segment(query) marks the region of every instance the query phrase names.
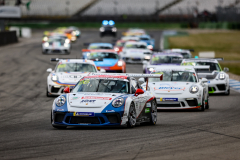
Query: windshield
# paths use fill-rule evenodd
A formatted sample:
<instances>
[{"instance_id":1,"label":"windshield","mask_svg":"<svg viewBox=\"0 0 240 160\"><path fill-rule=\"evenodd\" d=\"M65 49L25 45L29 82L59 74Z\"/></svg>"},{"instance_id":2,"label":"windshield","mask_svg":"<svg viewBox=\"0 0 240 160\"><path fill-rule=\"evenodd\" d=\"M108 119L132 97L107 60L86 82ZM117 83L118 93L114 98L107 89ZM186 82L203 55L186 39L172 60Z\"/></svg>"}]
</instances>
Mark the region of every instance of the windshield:
<instances>
[{"instance_id":1,"label":"windshield","mask_svg":"<svg viewBox=\"0 0 240 160\"><path fill-rule=\"evenodd\" d=\"M59 63L57 67L56 72L97 72L95 67L94 66L90 64L78 63Z\"/></svg>"},{"instance_id":2,"label":"windshield","mask_svg":"<svg viewBox=\"0 0 240 160\"><path fill-rule=\"evenodd\" d=\"M188 53L182 53L184 52L180 53L183 57L184 58L191 58L191 55Z\"/></svg>"},{"instance_id":3,"label":"windshield","mask_svg":"<svg viewBox=\"0 0 240 160\"><path fill-rule=\"evenodd\" d=\"M75 87L72 92L72 93L81 92L100 92L117 93L128 93L128 82L119 80L100 79L99 79L81 79Z\"/></svg>"},{"instance_id":4,"label":"windshield","mask_svg":"<svg viewBox=\"0 0 240 160\"><path fill-rule=\"evenodd\" d=\"M111 46L107 46L95 45L90 45L88 49L112 49L112 47Z\"/></svg>"},{"instance_id":5,"label":"windshield","mask_svg":"<svg viewBox=\"0 0 240 160\"><path fill-rule=\"evenodd\" d=\"M89 57L87 58L91 60L92 59L99 59L108 58L115 59L119 59L118 55L114 53L108 52L93 52L89 54L91 55L87 56Z\"/></svg>"},{"instance_id":6,"label":"windshield","mask_svg":"<svg viewBox=\"0 0 240 160\"><path fill-rule=\"evenodd\" d=\"M210 72L215 71L221 71L221 69L218 64L219 63L207 62L186 62L180 65L185 65L200 66L210 66ZM207 71L205 70L200 70L199 68L198 72L202 72L200 71L205 72Z\"/></svg>"},{"instance_id":7,"label":"windshield","mask_svg":"<svg viewBox=\"0 0 240 160\"><path fill-rule=\"evenodd\" d=\"M51 43L55 42L60 43L65 43L65 39L61 38L56 38L52 39L54 38L49 38L48 42Z\"/></svg>"},{"instance_id":8,"label":"windshield","mask_svg":"<svg viewBox=\"0 0 240 160\"><path fill-rule=\"evenodd\" d=\"M125 48L137 48L146 49L148 47L146 45L142 44L127 44L126 43Z\"/></svg>"},{"instance_id":9,"label":"windshield","mask_svg":"<svg viewBox=\"0 0 240 160\"><path fill-rule=\"evenodd\" d=\"M155 65L164 63L168 63L179 64L181 63L182 59L181 57L173 56L159 55L155 56L157 55L153 55L150 61L150 64Z\"/></svg>"},{"instance_id":10,"label":"windshield","mask_svg":"<svg viewBox=\"0 0 240 160\"><path fill-rule=\"evenodd\" d=\"M151 40L149 38L145 37L140 37L140 40Z\"/></svg>"},{"instance_id":11,"label":"windshield","mask_svg":"<svg viewBox=\"0 0 240 160\"><path fill-rule=\"evenodd\" d=\"M120 47L124 46L125 42L117 42L116 46Z\"/></svg>"},{"instance_id":12,"label":"windshield","mask_svg":"<svg viewBox=\"0 0 240 160\"><path fill-rule=\"evenodd\" d=\"M161 81L173 81L190 82L197 82L196 76L194 72L178 71L159 71L161 72L156 72L153 74L163 74L163 80ZM160 82L160 79L158 78L149 78L149 82Z\"/></svg>"}]
</instances>

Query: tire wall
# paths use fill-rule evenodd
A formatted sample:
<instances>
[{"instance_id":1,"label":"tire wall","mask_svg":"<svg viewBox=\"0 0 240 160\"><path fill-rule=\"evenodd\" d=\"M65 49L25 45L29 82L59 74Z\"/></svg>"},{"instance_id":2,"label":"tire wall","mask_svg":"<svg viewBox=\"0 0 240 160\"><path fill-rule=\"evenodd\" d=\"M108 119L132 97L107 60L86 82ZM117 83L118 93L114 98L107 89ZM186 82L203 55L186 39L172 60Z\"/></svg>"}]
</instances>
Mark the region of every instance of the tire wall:
<instances>
[{"instance_id":1,"label":"tire wall","mask_svg":"<svg viewBox=\"0 0 240 160\"><path fill-rule=\"evenodd\" d=\"M16 35L16 31L3 31L5 32L0 32L0 46L5 45L12 43L14 43L18 42L18 39Z\"/></svg>"}]
</instances>

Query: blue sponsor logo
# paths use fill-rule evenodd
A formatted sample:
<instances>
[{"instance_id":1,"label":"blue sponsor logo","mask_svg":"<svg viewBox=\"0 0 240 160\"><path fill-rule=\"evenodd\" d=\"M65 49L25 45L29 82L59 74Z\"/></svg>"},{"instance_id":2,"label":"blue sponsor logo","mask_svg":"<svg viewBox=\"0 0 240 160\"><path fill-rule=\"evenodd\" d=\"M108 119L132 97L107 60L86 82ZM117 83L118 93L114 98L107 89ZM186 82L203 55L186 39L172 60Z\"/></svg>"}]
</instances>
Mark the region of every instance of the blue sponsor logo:
<instances>
[{"instance_id":1,"label":"blue sponsor logo","mask_svg":"<svg viewBox=\"0 0 240 160\"><path fill-rule=\"evenodd\" d=\"M180 87L160 87L159 89L171 90L175 89L173 90L179 90L184 88Z\"/></svg>"},{"instance_id":2,"label":"blue sponsor logo","mask_svg":"<svg viewBox=\"0 0 240 160\"><path fill-rule=\"evenodd\" d=\"M77 112L76 111L75 116L81 116L94 117L94 112Z\"/></svg>"},{"instance_id":3,"label":"blue sponsor logo","mask_svg":"<svg viewBox=\"0 0 240 160\"><path fill-rule=\"evenodd\" d=\"M83 100L79 103L93 103L97 100Z\"/></svg>"},{"instance_id":4,"label":"blue sponsor logo","mask_svg":"<svg viewBox=\"0 0 240 160\"><path fill-rule=\"evenodd\" d=\"M210 81L206 82L209 83L210 83Z\"/></svg>"},{"instance_id":5,"label":"blue sponsor logo","mask_svg":"<svg viewBox=\"0 0 240 160\"><path fill-rule=\"evenodd\" d=\"M163 98L163 101L178 101L178 98Z\"/></svg>"}]
</instances>

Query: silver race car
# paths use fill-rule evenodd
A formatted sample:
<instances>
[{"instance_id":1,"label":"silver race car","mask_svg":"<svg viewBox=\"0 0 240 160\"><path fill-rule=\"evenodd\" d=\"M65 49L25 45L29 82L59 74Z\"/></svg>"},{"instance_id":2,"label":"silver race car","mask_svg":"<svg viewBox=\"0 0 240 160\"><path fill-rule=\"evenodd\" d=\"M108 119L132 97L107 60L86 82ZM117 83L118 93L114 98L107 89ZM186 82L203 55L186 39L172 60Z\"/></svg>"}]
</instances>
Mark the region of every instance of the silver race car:
<instances>
[{"instance_id":1,"label":"silver race car","mask_svg":"<svg viewBox=\"0 0 240 160\"><path fill-rule=\"evenodd\" d=\"M51 36L46 38L46 42L45 40L42 44L42 53L45 54L55 53L66 54L70 54L71 46L70 40L68 38L61 36Z\"/></svg>"},{"instance_id":2,"label":"silver race car","mask_svg":"<svg viewBox=\"0 0 240 160\"><path fill-rule=\"evenodd\" d=\"M188 66L186 65L199 66L207 66L211 67L207 70L200 69L196 70L199 78L205 78L208 80L209 92L211 94L222 94L229 95L230 93L229 79L229 75L225 72L228 72L229 70L228 68L224 68L224 70L223 71L217 59L209 59L203 58L199 58L197 59L184 59L181 64L181 65ZM220 60L224 60L219 58L218 58Z\"/></svg>"}]
</instances>

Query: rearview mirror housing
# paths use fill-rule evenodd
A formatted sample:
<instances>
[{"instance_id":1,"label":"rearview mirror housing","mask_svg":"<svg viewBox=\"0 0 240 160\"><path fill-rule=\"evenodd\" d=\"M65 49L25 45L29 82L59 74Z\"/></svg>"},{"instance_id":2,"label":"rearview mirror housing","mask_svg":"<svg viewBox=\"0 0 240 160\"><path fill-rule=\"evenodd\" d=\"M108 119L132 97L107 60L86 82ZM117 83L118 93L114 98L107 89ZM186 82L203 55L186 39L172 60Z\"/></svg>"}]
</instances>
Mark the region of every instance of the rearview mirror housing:
<instances>
[{"instance_id":1,"label":"rearview mirror housing","mask_svg":"<svg viewBox=\"0 0 240 160\"><path fill-rule=\"evenodd\" d=\"M70 89L71 88L67 87L63 89L65 90L62 92L66 93L70 93Z\"/></svg>"},{"instance_id":2,"label":"rearview mirror housing","mask_svg":"<svg viewBox=\"0 0 240 160\"><path fill-rule=\"evenodd\" d=\"M225 67L224 68L224 72L229 72L229 68Z\"/></svg>"},{"instance_id":3,"label":"rearview mirror housing","mask_svg":"<svg viewBox=\"0 0 240 160\"><path fill-rule=\"evenodd\" d=\"M203 78L201 79L202 83L207 83L209 81L205 78Z\"/></svg>"},{"instance_id":4,"label":"rearview mirror housing","mask_svg":"<svg viewBox=\"0 0 240 160\"><path fill-rule=\"evenodd\" d=\"M137 96L144 93L145 92L141 89L137 89L134 95Z\"/></svg>"}]
</instances>

